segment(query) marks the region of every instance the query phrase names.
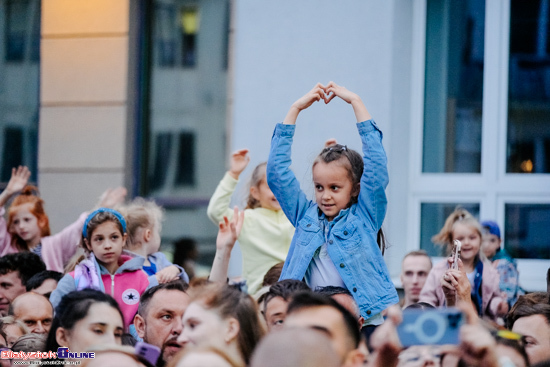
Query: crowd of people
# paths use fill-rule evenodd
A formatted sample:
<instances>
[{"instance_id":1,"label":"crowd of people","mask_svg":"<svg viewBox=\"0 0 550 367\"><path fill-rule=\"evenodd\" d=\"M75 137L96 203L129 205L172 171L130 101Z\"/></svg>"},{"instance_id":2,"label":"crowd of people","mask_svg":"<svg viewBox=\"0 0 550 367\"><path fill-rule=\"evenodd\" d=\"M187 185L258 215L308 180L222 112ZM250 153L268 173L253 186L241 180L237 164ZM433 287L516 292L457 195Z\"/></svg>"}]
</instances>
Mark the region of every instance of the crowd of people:
<instances>
[{"instance_id":1,"label":"crowd of people","mask_svg":"<svg viewBox=\"0 0 550 367\"><path fill-rule=\"evenodd\" d=\"M253 169L246 209L230 208L231 197L250 159L246 149L236 151L230 158L230 167L213 194L206 213L218 227L215 257L208 278L189 277L183 267L171 263L160 250L163 210L153 202L140 198L125 202L126 189L107 190L95 207L57 234L51 234L43 202L36 187L28 185L30 173L26 167L14 168L9 182L0 197L0 365L59 361L90 366L265 367L276 366L452 366L517 367L550 365L550 302L548 292L525 293L519 286L516 262L502 249L500 228L494 221L481 222L461 207L450 214L440 232L431 238L451 257L434 265L425 251L413 251L403 257L401 279L403 294L400 300L384 261L385 237L381 229L386 213L387 162L381 132L358 95L332 82L317 85L292 105L282 123L275 126L268 161ZM351 106L355 114L363 154L329 139L313 163L314 200L307 199L291 169L291 147L299 113L317 102L330 103L336 96ZM237 240L243 252L243 275L246 285L228 282L228 263Z\"/></svg>"}]
</instances>

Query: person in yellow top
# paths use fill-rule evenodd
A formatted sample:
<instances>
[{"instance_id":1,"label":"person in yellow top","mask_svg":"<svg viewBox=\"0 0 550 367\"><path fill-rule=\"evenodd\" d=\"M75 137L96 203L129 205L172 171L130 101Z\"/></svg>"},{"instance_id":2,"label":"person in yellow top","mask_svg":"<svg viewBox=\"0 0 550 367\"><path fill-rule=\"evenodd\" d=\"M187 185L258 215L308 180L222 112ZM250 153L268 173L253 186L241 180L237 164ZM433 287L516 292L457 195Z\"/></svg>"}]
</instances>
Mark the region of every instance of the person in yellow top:
<instances>
[{"instance_id":1,"label":"person in yellow top","mask_svg":"<svg viewBox=\"0 0 550 367\"><path fill-rule=\"evenodd\" d=\"M261 163L253 171L249 186L249 195L244 213L244 223L238 239L241 248L243 259L243 276L247 282L249 294L253 294L260 289L264 275L274 265L285 260L287 255L294 232L294 228L286 217L268 185L266 179L266 163ZM207 211L208 216L216 225L222 221L224 216L231 220L235 211L229 207L232 195L239 180L239 176L247 166L250 160L247 149L241 149L232 154L230 162L230 168L218 185L209 203ZM229 257L229 253L222 255Z\"/></svg>"}]
</instances>

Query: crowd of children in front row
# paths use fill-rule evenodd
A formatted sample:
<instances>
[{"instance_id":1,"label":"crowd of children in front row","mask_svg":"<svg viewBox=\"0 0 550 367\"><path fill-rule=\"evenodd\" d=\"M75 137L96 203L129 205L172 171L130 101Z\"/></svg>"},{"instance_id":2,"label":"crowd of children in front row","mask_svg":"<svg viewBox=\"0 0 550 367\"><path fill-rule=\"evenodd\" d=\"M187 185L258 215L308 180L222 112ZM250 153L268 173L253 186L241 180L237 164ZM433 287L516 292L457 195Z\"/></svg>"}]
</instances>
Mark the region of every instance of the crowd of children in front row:
<instances>
[{"instance_id":1,"label":"crowd of children in front row","mask_svg":"<svg viewBox=\"0 0 550 367\"><path fill-rule=\"evenodd\" d=\"M210 281L225 283L230 250L238 238L243 254L243 275L247 282L249 293L261 295L271 289L260 290L266 272L284 261L279 278L303 281L313 290L331 287L347 290L357 306L357 314L367 335L383 323L385 310L400 301L383 258L385 243L381 228L386 213L387 201L385 192L389 179L381 132L358 95L330 81L326 86L319 84L293 104L282 123L275 125L268 162L257 166L252 174L247 205L243 212L229 207L230 201L241 174L249 163L248 150L239 150L231 156L229 169L216 189L207 210L209 218L221 227ZM94 209L83 214L73 223L57 234L51 235L47 216L36 188L26 185L31 173L25 166L13 169L11 180L0 196L0 214L4 214L4 206L12 199L6 220L0 218L0 256L17 252L32 252L40 256L48 269L65 274L49 298L58 312L67 308L66 296L76 291L91 289L110 295L121 310L126 330L133 322L141 296L149 287L179 279L190 282L182 267L170 263L159 249L161 240L162 209L152 202L139 198L124 204L125 189L108 190ZM501 288L501 276L497 270L500 257L493 266L486 258L494 256L500 246L482 246L482 239L499 230L495 223L489 223L487 233L473 216L465 210L458 209L450 215L441 231L433 240L449 249L456 239L461 242L461 257L457 264L445 261L434 266L422 291L420 301L436 307L457 305L464 299L471 300L478 316L496 320L504 316L517 298L519 292ZM291 147L299 113L320 100L328 104L335 96L352 106L362 147L362 155L342 144L328 143L313 162L314 200L308 199L291 169ZM514 264L503 257L500 266ZM216 301L203 294L209 303Z\"/></svg>"}]
</instances>

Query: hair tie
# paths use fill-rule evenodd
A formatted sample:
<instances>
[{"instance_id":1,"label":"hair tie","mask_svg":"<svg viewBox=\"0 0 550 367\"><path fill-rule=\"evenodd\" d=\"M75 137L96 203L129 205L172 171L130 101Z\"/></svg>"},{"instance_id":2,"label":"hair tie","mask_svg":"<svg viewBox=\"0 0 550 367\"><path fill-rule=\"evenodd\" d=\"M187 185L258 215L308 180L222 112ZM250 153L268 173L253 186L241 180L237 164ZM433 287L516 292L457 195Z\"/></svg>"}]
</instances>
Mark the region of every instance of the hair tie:
<instances>
[{"instance_id":1,"label":"hair tie","mask_svg":"<svg viewBox=\"0 0 550 367\"><path fill-rule=\"evenodd\" d=\"M121 213L115 210L110 208L105 208L103 207L96 210L89 215L86 219L83 226L82 233L84 238L87 238L87 227L91 219L100 213L107 212L113 214L118 220L122 226L123 230L123 234L127 232L126 226L126 222L124 218Z\"/></svg>"},{"instance_id":2,"label":"hair tie","mask_svg":"<svg viewBox=\"0 0 550 367\"><path fill-rule=\"evenodd\" d=\"M347 145L332 145L334 146L327 147L326 150L331 151L338 152L347 151Z\"/></svg>"}]
</instances>

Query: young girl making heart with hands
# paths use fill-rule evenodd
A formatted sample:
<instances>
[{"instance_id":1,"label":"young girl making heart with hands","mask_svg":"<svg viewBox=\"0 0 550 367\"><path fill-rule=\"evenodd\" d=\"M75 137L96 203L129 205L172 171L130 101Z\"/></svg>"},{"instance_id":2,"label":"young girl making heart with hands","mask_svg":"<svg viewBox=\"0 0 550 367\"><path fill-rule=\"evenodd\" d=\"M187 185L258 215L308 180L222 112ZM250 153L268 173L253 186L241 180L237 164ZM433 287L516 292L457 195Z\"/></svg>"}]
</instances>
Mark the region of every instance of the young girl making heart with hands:
<instances>
[{"instance_id":1,"label":"young girl making heart with hands","mask_svg":"<svg viewBox=\"0 0 550 367\"><path fill-rule=\"evenodd\" d=\"M382 143L382 135L359 96L343 87L331 82L326 86L319 84L292 105L283 123L276 126L273 136L267 170L268 183L285 213L296 229L287 258L282 271L281 279L304 279L312 289L324 286L339 286L347 288L351 292L368 324L375 325L382 323L380 313L389 306L398 302L398 297L378 245L379 231L385 216L387 202L385 192L388 181L385 152ZM315 190L315 201L308 200L290 167L291 163L291 147L298 113L322 99L327 104L336 96L352 106L357 120L357 128L363 145L363 156L344 145L336 144L325 147L313 163L312 173Z\"/></svg>"}]
</instances>

